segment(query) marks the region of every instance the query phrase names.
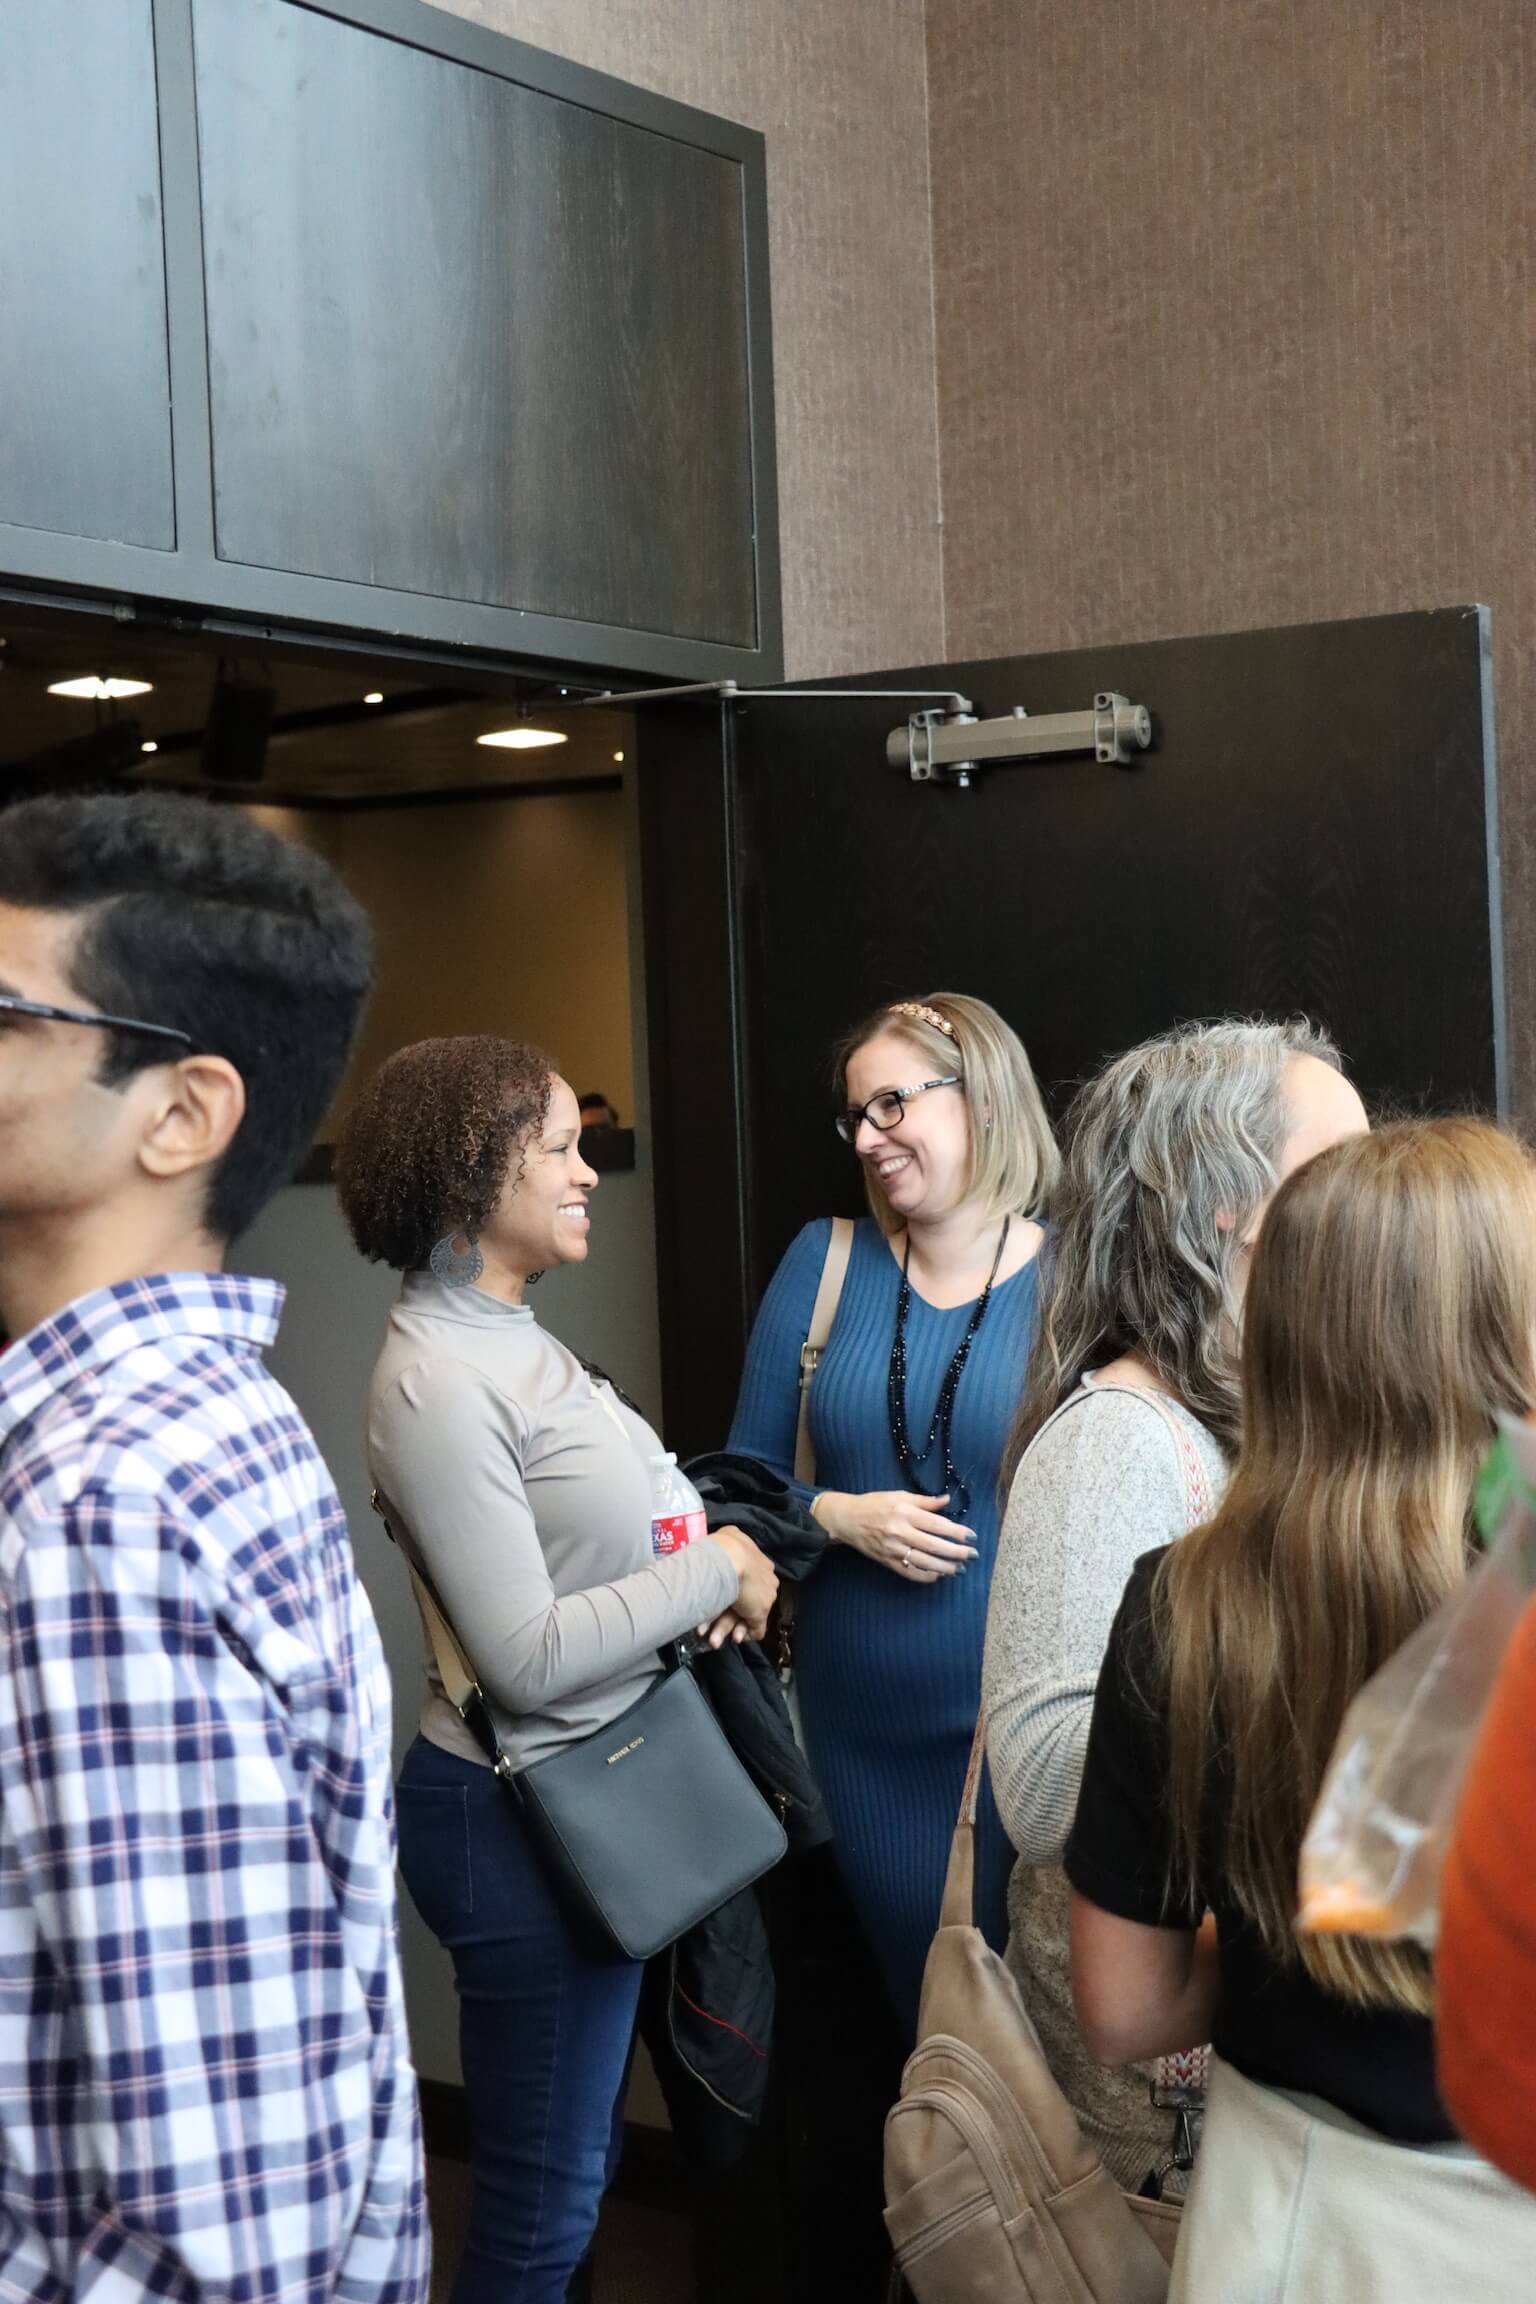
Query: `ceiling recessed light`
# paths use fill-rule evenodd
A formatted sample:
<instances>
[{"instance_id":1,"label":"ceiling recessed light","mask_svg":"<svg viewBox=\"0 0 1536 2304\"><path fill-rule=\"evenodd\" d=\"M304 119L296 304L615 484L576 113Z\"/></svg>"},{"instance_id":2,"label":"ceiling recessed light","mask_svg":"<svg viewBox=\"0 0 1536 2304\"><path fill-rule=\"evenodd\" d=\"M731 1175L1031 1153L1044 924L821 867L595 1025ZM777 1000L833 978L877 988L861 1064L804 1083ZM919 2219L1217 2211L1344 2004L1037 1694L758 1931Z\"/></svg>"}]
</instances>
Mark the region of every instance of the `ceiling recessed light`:
<instances>
[{"instance_id":1,"label":"ceiling recessed light","mask_svg":"<svg viewBox=\"0 0 1536 2304\"><path fill-rule=\"evenodd\" d=\"M547 730L523 724L483 734L475 740L481 745L517 749L532 749L563 744L568 741L566 733Z\"/></svg>"},{"instance_id":2,"label":"ceiling recessed light","mask_svg":"<svg viewBox=\"0 0 1536 2304\"><path fill-rule=\"evenodd\" d=\"M613 758L615 763L620 764L624 763L625 755L621 749L614 753Z\"/></svg>"},{"instance_id":3,"label":"ceiling recessed light","mask_svg":"<svg viewBox=\"0 0 1536 2304\"><path fill-rule=\"evenodd\" d=\"M158 752L158 743L153 740L145 740L140 744L141 754L152 755Z\"/></svg>"},{"instance_id":4,"label":"ceiling recessed light","mask_svg":"<svg viewBox=\"0 0 1536 2304\"><path fill-rule=\"evenodd\" d=\"M122 699L151 692L153 684L144 681L88 675L49 684L48 694L101 701Z\"/></svg>"},{"instance_id":5,"label":"ceiling recessed light","mask_svg":"<svg viewBox=\"0 0 1536 2304\"><path fill-rule=\"evenodd\" d=\"M375 690L364 694L363 701L365 705L374 706L382 704L384 700L383 692Z\"/></svg>"}]
</instances>

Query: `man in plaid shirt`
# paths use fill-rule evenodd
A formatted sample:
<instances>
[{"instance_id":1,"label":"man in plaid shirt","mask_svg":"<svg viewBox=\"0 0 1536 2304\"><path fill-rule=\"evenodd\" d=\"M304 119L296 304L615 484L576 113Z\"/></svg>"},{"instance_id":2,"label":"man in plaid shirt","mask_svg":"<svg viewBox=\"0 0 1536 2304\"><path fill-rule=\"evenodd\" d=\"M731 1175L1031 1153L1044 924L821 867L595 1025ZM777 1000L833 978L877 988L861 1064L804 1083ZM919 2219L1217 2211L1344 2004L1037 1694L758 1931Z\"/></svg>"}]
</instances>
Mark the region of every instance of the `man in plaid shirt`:
<instances>
[{"instance_id":1,"label":"man in plaid shirt","mask_svg":"<svg viewBox=\"0 0 1536 2304\"><path fill-rule=\"evenodd\" d=\"M31 800L0 815L0 1322L14 1341L0 1357L0 2301L126 2304L149 2298L422 2304L428 2283L420 2140L396 1949L388 1682L336 1495L305 1424L260 1357L277 1330L281 1290L220 1271L225 1247L302 1157L338 1085L368 988L367 922L323 864L238 813L159 796Z\"/></svg>"}]
</instances>

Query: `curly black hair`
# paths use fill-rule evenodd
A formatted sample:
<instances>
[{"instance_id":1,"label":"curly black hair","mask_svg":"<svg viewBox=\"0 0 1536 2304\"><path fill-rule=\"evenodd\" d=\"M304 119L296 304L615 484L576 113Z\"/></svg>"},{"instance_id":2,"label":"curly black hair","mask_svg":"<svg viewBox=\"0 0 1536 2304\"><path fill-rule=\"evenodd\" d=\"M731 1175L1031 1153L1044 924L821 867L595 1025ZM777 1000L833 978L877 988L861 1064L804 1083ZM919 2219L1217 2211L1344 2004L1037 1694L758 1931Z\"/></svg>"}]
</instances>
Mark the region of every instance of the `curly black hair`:
<instances>
[{"instance_id":1,"label":"curly black hair","mask_svg":"<svg viewBox=\"0 0 1536 2304\"><path fill-rule=\"evenodd\" d=\"M404 1272L424 1268L438 1239L460 1230L475 1235L490 1220L515 1158L520 1180L527 1142L547 1117L555 1074L549 1057L532 1045L486 1035L428 1038L397 1051L368 1080L346 1118L336 1148L335 1176L341 1206L356 1246L365 1257Z\"/></svg>"}]
</instances>

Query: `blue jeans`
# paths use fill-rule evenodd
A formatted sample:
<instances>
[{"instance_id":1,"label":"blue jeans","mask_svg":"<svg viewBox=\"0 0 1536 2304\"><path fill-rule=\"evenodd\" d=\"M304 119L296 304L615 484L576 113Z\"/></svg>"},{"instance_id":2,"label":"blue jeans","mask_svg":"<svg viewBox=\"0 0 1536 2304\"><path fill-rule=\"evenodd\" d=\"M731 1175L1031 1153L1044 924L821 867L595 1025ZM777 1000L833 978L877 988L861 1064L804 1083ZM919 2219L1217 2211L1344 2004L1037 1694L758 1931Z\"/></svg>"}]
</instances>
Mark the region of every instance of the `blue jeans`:
<instances>
[{"instance_id":1,"label":"blue jeans","mask_svg":"<svg viewBox=\"0 0 1536 2304\"><path fill-rule=\"evenodd\" d=\"M560 1909L510 1795L486 1767L457 1758L419 1737L406 1755L397 1790L400 1867L417 1910L452 1956L460 2005L461 2055L472 2143L474 2185L468 2236L452 2304L560 2304L591 2237L613 2162L643 1968L618 1956L598 1957L575 1935Z\"/></svg>"}]
</instances>

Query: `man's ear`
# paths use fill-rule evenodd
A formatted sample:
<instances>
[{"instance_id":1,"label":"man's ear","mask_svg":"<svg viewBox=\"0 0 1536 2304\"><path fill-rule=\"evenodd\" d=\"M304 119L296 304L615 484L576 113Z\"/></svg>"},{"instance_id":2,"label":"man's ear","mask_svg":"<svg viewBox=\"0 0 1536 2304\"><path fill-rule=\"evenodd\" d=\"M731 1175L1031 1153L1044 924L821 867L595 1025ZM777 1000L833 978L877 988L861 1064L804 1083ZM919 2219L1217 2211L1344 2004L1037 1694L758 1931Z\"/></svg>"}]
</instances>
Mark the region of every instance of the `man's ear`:
<instances>
[{"instance_id":1,"label":"man's ear","mask_svg":"<svg viewBox=\"0 0 1536 2304\"><path fill-rule=\"evenodd\" d=\"M224 1057L196 1053L159 1072L159 1091L149 1107L139 1149L140 1165L152 1176L170 1181L216 1165L231 1143L245 1114L245 1088L241 1073Z\"/></svg>"}]
</instances>

